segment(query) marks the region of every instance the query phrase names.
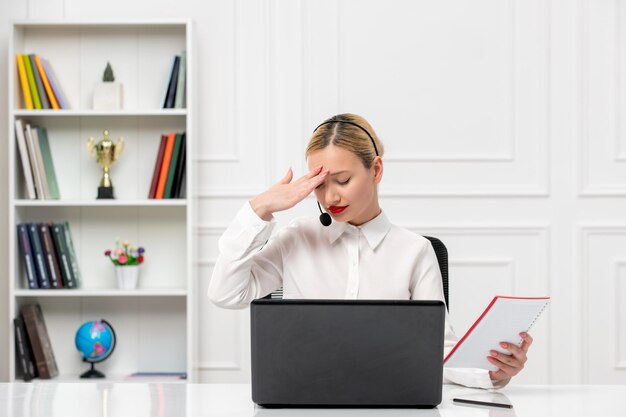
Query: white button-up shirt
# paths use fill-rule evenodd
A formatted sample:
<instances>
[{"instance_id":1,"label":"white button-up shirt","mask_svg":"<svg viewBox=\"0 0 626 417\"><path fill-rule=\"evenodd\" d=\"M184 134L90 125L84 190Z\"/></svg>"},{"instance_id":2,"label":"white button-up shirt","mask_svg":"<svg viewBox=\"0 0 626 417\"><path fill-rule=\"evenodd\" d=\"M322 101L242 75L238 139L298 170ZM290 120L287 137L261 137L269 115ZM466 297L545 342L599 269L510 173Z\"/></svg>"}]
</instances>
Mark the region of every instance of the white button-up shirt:
<instances>
[{"instance_id":1,"label":"white button-up shirt","mask_svg":"<svg viewBox=\"0 0 626 417\"><path fill-rule=\"evenodd\" d=\"M267 222L258 217L247 202L219 240L219 254L208 290L209 298L217 305L227 308L245 308L254 299L263 297L283 286L283 297L295 299L389 299L444 300L442 280L436 256L431 244L426 238L391 224L384 213L359 227L335 221L328 227L322 226L317 218L299 218L271 237L276 221ZM494 388L487 371L479 369L456 369L444 368L444 382L453 382L472 387ZM449 322L446 311L444 346L444 358L458 340Z\"/></svg>"}]
</instances>

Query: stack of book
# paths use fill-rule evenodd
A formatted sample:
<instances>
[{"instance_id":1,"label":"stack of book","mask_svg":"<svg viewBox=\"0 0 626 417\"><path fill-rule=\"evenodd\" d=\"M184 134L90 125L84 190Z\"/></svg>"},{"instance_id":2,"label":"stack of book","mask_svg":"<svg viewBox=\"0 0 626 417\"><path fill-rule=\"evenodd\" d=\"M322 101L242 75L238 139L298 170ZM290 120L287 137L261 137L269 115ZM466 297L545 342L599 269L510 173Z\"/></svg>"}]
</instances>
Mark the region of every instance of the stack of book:
<instances>
[{"instance_id":1,"label":"stack of book","mask_svg":"<svg viewBox=\"0 0 626 417\"><path fill-rule=\"evenodd\" d=\"M14 320L17 368L21 372L21 376L25 381L29 381L36 377L43 379L49 379L58 375L58 370L54 354L41 308L39 304L26 304L20 307L20 314Z\"/></svg>"},{"instance_id":2,"label":"stack of book","mask_svg":"<svg viewBox=\"0 0 626 417\"><path fill-rule=\"evenodd\" d=\"M27 283L29 289L77 289L80 284L80 272L72 240L69 223L64 221L63 223L25 223L17 225L17 236Z\"/></svg>"},{"instance_id":3,"label":"stack of book","mask_svg":"<svg viewBox=\"0 0 626 417\"><path fill-rule=\"evenodd\" d=\"M67 100L53 71L51 66L47 60L36 54L16 54L16 60L23 101L22 108L31 109L51 109L56 110L69 108Z\"/></svg>"},{"instance_id":4,"label":"stack of book","mask_svg":"<svg viewBox=\"0 0 626 417\"><path fill-rule=\"evenodd\" d=\"M163 103L163 109L174 108L186 108L186 52L184 51L179 55L174 56L171 69L170 74L164 94Z\"/></svg>"},{"instance_id":5,"label":"stack of book","mask_svg":"<svg viewBox=\"0 0 626 417\"><path fill-rule=\"evenodd\" d=\"M186 152L186 133L172 133L162 135L160 144L156 159L150 188L148 198L153 199L161 199L186 198L185 190Z\"/></svg>"},{"instance_id":6,"label":"stack of book","mask_svg":"<svg viewBox=\"0 0 626 417\"><path fill-rule=\"evenodd\" d=\"M47 131L45 128L35 127L18 119L15 120L16 138L20 156L22 168L26 185L27 197L30 199L60 199L60 194L50 148Z\"/></svg>"}]
</instances>

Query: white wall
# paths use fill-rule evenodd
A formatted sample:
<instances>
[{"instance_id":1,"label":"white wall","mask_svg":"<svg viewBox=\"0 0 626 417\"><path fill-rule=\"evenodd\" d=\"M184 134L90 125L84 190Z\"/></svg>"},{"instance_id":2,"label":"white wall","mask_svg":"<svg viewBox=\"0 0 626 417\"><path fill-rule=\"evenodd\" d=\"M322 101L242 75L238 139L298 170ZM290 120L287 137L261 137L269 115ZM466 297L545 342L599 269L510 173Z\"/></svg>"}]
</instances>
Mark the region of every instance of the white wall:
<instances>
[{"instance_id":1,"label":"white wall","mask_svg":"<svg viewBox=\"0 0 626 417\"><path fill-rule=\"evenodd\" d=\"M198 167L197 265L201 279L197 296L199 357L194 359L203 381L241 382L249 379L248 311L224 311L211 306L204 297L217 251L216 241L242 203L281 177L290 164L299 175L305 172L303 150L312 129L325 118L339 112L357 112L370 120L387 147L385 179L381 191L383 206L395 223L420 233L442 237L450 252L451 315L458 332L462 333L494 294L553 295L552 308L532 332L535 339L527 369L516 382L589 383L626 383L626 208L626 138L620 122L626 90L620 71L625 67L626 6L622 0L448 0L439 2L406 0L299 0L177 1L174 12L170 1L125 1L33 0L14 5L2 2L0 15L15 18L96 19L100 18L193 17L195 28L199 153L194 157ZM296 215L315 215L315 201L310 199L280 217L282 224ZM1 65L6 68L7 20L1 21ZM0 140L0 180L6 185L6 143ZM8 331L6 309L0 309L0 336ZM6 265L6 238L0 241L0 264ZM0 380L8 376L6 360L0 360ZM0 232L9 231L3 209ZM6 299L6 281L0 285L0 299ZM1 97L6 97L6 80L0 80ZM1 111L0 122L6 133L6 111ZM0 346L0 357L8 357L6 342ZM0 194L0 205L6 207L7 193Z\"/></svg>"}]
</instances>

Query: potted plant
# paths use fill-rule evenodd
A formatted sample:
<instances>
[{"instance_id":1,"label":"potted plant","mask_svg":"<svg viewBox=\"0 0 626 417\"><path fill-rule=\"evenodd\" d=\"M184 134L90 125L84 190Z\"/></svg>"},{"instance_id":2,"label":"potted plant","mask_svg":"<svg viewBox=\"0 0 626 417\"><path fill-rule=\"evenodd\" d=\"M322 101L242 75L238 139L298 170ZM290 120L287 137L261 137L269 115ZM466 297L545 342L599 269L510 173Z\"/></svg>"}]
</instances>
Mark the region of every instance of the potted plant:
<instances>
[{"instance_id":1,"label":"potted plant","mask_svg":"<svg viewBox=\"0 0 626 417\"><path fill-rule=\"evenodd\" d=\"M108 257L115 266L118 284L118 288L123 289L134 289L137 287L139 271L139 267L144 261L145 249L142 247L132 246L128 240L121 241L117 238L115 250L106 250L104 254Z\"/></svg>"},{"instance_id":2,"label":"potted plant","mask_svg":"<svg viewBox=\"0 0 626 417\"><path fill-rule=\"evenodd\" d=\"M119 82L115 82L115 77L111 65L108 61L101 82L95 86L93 97L93 108L97 110L118 110L122 108L122 86Z\"/></svg>"}]
</instances>

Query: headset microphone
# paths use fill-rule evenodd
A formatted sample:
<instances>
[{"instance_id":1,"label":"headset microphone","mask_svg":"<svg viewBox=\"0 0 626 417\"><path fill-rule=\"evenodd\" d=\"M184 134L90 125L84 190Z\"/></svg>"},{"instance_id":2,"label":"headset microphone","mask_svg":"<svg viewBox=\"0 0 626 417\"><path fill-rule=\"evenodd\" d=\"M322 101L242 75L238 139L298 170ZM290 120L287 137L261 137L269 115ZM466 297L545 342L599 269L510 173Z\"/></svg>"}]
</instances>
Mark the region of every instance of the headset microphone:
<instances>
[{"instance_id":1,"label":"headset microphone","mask_svg":"<svg viewBox=\"0 0 626 417\"><path fill-rule=\"evenodd\" d=\"M332 224L332 219L330 215L329 214L322 211L319 201L317 202L318 206L319 210L320 210L321 214L319 217L319 219L322 225L325 226L330 226L331 222Z\"/></svg>"}]
</instances>

